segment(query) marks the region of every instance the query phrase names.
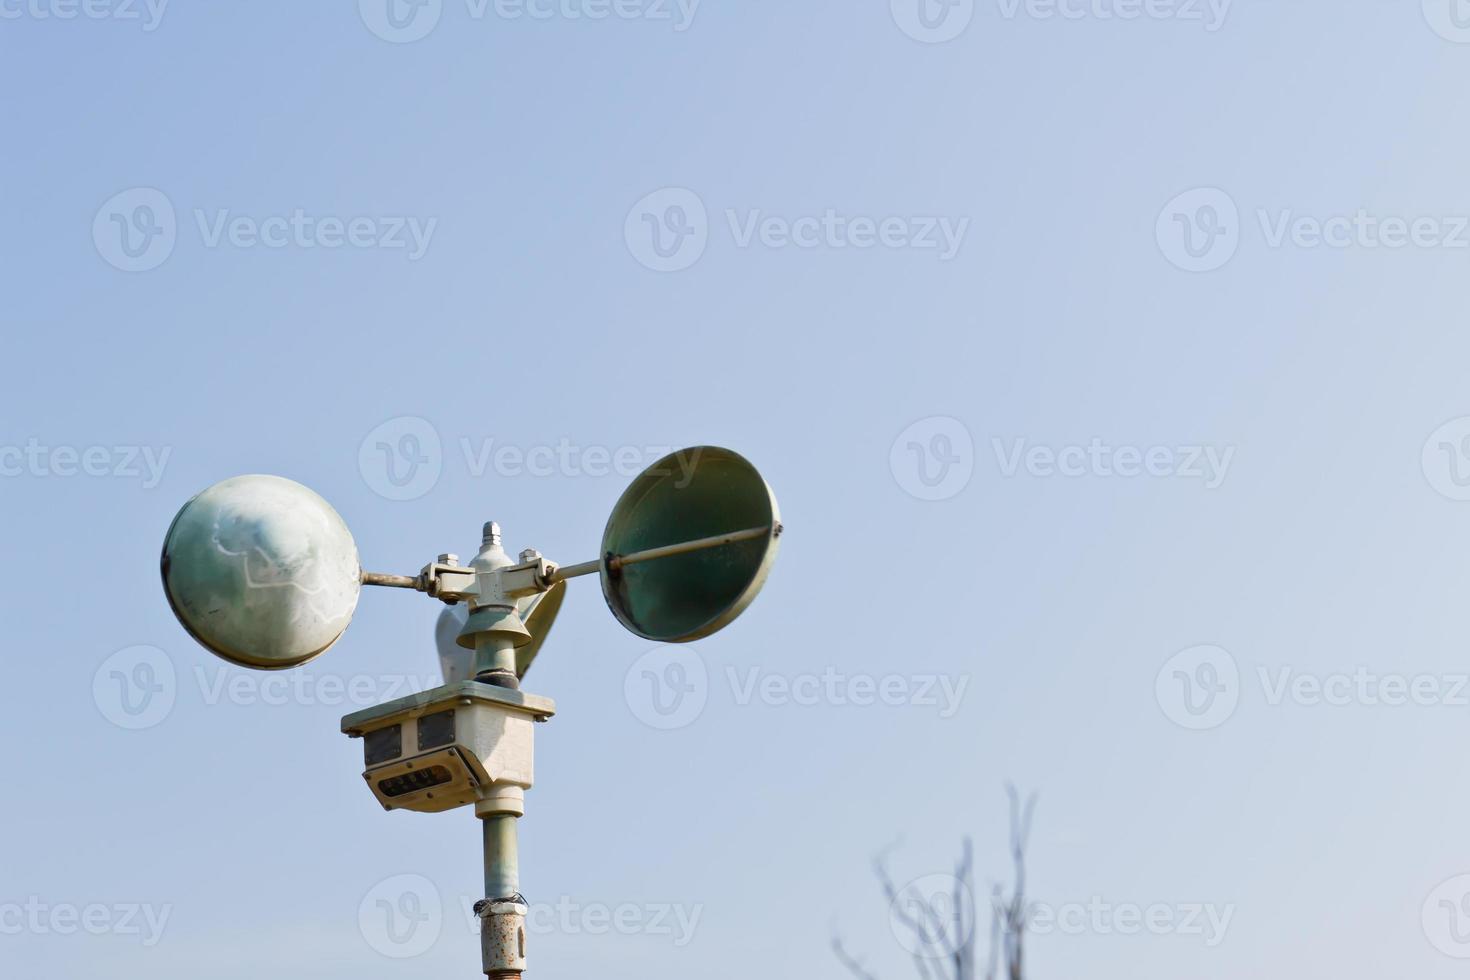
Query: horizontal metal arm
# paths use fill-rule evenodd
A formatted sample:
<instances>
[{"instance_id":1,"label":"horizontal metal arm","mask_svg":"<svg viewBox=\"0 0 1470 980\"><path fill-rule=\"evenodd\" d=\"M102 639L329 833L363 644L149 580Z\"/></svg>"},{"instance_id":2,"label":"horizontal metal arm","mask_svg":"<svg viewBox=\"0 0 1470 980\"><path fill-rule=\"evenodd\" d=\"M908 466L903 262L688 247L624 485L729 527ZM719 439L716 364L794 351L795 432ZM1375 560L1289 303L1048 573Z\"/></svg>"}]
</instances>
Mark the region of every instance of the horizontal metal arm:
<instances>
[{"instance_id":1,"label":"horizontal metal arm","mask_svg":"<svg viewBox=\"0 0 1470 980\"><path fill-rule=\"evenodd\" d=\"M412 589L422 591L422 584L420 578L415 576L406 576L369 572L365 570L361 574L361 581L363 585L408 589Z\"/></svg>"},{"instance_id":2,"label":"horizontal metal arm","mask_svg":"<svg viewBox=\"0 0 1470 980\"><path fill-rule=\"evenodd\" d=\"M537 578L538 583L544 581L544 588L569 579L599 573L605 561L611 571L616 571L625 566L747 541L760 539L772 534L773 526L766 525L668 545L558 568L543 579ZM425 576L405 576L364 571L360 574L363 585L438 592L430 589ZM774 532L778 537L783 529L779 523L774 526ZM466 572L470 570L457 568L444 571Z\"/></svg>"},{"instance_id":3,"label":"horizontal metal arm","mask_svg":"<svg viewBox=\"0 0 1470 980\"><path fill-rule=\"evenodd\" d=\"M606 562L610 570L616 571L624 566L693 552L765 537L771 534L772 527L767 525L679 543L608 557ZM603 559L559 568L548 577L552 583L599 572L603 564ZM779 524L775 528L777 535L782 531Z\"/></svg>"}]
</instances>

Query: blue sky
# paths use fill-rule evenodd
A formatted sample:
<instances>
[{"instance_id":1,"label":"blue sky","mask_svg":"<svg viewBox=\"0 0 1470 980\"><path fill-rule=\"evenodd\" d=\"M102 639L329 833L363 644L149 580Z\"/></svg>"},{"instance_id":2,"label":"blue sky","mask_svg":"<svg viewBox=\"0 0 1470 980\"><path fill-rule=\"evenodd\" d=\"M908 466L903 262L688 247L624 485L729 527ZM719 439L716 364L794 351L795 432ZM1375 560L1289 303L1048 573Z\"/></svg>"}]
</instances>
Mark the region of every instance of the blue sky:
<instances>
[{"instance_id":1,"label":"blue sky","mask_svg":"<svg viewBox=\"0 0 1470 980\"><path fill-rule=\"evenodd\" d=\"M477 975L479 952L462 907L479 896L479 835L471 814L384 814L361 785L359 745L338 734L340 715L437 681L431 600L374 589L338 647L295 675L255 675L217 663L174 623L157 580L163 531L189 495L237 473L275 473L308 484L343 514L368 568L409 574L444 550L473 555L482 521L564 563L589 559L628 476L671 446L726 445L750 457L774 487L788 529L772 580L741 620L692 648L660 649L620 629L588 580L573 590L527 685L560 709L537 733L538 776L521 829L534 977L841 976L827 946L835 930L884 978L912 971L868 863L884 850L898 883L943 881L964 835L975 837L981 889L1007 876L1005 780L1039 791L1030 885L1042 914L1028 948L1034 977L1234 977L1256 969L1355 977L1456 975L1470 948L1462 743L1470 701L1462 600L1470 580L1470 341L1462 328L1470 194L1465 181L1470 13L1447 0L1378 4L1086 0L758 3L571 0L205 4L0 0L0 307L10 363L0 453L9 678L0 693L12 767L0 863L0 951L16 975L193 977Z\"/></svg>"}]
</instances>

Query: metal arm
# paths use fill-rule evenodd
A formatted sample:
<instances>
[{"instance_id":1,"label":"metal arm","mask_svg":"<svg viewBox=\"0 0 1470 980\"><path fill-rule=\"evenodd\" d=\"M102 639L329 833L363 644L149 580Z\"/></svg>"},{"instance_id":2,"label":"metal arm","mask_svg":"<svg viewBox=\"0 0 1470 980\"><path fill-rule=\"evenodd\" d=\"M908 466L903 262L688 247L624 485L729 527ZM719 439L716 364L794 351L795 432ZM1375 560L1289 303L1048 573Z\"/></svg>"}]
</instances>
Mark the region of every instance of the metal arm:
<instances>
[{"instance_id":1,"label":"metal arm","mask_svg":"<svg viewBox=\"0 0 1470 980\"><path fill-rule=\"evenodd\" d=\"M609 568L615 571L624 566L765 537L771 533L772 527L767 525L635 552L620 556L614 555L606 559ZM601 559L558 568L548 577L551 583L600 572L603 563ZM777 524L776 533L780 533L781 528Z\"/></svg>"},{"instance_id":2,"label":"metal arm","mask_svg":"<svg viewBox=\"0 0 1470 980\"><path fill-rule=\"evenodd\" d=\"M364 570L361 574L362 584L375 586L405 589L412 589L423 591L420 587L420 579L415 576L404 576L371 572Z\"/></svg>"},{"instance_id":3,"label":"metal arm","mask_svg":"<svg viewBox=\"0 0 1470 980\"><path fill-rule=\"evenodd\" d=\"M605 561L610 570L617 571L624 566L762 538L772 533L773 527L766 525L673 544L563 567L551 566L548 574L538 576L537 585L544 591L559 582L600 572ZM366 585L415 590L423 592L437 591L430 586L433 580L431 572L438 565L431 565L418 576L404 576L362 571L362 584ZM779 535L783 529L779 523L774 526L774 532ZM457 595L448 595L444 597L457 602Z\"/></svg>"}]
</instances>

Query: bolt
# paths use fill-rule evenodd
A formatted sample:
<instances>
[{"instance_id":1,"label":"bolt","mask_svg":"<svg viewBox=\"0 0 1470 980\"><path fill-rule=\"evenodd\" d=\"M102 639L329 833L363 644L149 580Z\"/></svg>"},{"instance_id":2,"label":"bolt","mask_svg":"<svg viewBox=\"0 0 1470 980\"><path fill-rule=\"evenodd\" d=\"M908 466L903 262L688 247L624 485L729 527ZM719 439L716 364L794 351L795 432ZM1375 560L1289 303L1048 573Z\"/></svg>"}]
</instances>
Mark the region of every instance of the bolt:
<instances>
[{"instance_id":1,"label":"bolt","mask_svg":"<svg viewBox=\"0 0 1470 980\"><path fill-rule=\"evenodd\" d=\"M527 548L520 553L520 559L522 563L526 563L534 561L541 557L540 553L535 549Z\"/></svg>"},{"instance_id":2,"label":"bolt","mask_svg":"<svg viewBox=\"0 0 1470 980\"><path fill-rule=\"evenodd\" d=\"M482 544L486 545L499 544L501 540L501 530L499 525L493 521L485 523L483 530Z\"/></svg>"},{"instance_id":3,"label":"bolt","mask_svg":"<svg viewBox=\"0 0 1470 980\"><path fill-rule=\"evenodd\" d=\"M446 553L438 556L438 564L450 566L459 566L459 558L456 554Z\"/></svg>"}]
</instances>

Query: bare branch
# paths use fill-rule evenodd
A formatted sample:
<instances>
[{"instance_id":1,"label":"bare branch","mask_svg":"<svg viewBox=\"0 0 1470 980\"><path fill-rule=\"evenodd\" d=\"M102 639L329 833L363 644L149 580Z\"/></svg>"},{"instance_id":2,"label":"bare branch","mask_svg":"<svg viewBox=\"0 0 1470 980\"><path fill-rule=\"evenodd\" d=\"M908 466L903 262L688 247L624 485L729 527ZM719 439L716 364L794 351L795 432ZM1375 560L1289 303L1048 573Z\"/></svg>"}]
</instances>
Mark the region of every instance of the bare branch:
<instances>
[{"instance_id":1,"label":"bare branch","mask_svg":"<svg viewBox=\"0 0 1470 980\"><path fill-rule=\"evenodd\" d=\"M998 960L1001 951L1003 895L1002 889L997 884L992 890L991 911L991 931L986 980L997 980Z\"/></svg>"},{"instance_id":2,"label":"bare branch","mask_svg":"<svg viewBox=\"0 0 1470 980\"><path fill-rule=\"evenodd\" d=\"M963 841L961 857L955 868L953 889L951 901L957 920L956 947L953 952L953 961L955 980L973 980L973 969L975 938L974 932L978 926L978 911L975 907L972 884L973 844L967 836ZM971 919L967 924L963 918L967 909Z\"/></svg>"},{"instance_id":3,"label":"bare branch","mask_svg":"<svg viewBox=\"0 0 1470 980\"><path fill-rule=\"evenodd\" d=\"M834 953L839 961L859 980L878 980L875 976L871 973L857 960L848 953L840 937L834 935L831 944Z\"/></svg>"},{"instance_id":4,"label":"bare branch","mask_svg":"<svg viewBox=\"0 0 1470 980\"><path fill-rule=\"evenodd\" d=\"M1027 910L1025 852L1029 839L1037 796L1031 793L1023 806L1014 784L1008 784L1006 788L1010 803L1011 825L1011 847L1015 876L1014 892L1006 913L1006 959L1010 980L1022 980L1024 956L1024 936Z\"/></svg>"},{"instance_id":5,"label":"bare branch","mask_svg":"<svg viewBox=\"0 0 1470 980\"><path fill-rule=\"evenodd\" d=\"M872 869L895 923L908 932L921 947L911 951L918 980L976 980L976 948L979 942L980 914L973 888L974 869L973 842L966 837L954 868L952 888L948 895L908 895L899 889L888 869L887 858L898 842L878 852L872 860ZM1024 939L1031 906L1027 901L1026 854L1037 800L1034 792L1023 801L1015 786L1008 783L1010 846L1015 881L1009 892L999 883L993 884L989 904L989 942L984 980L1023 980ZM848 952L835 931L831 946L840 963L857 980L877 980L876 976ZM951 904L946 918L945 901Z\"/></svg>"}]
</instances>

